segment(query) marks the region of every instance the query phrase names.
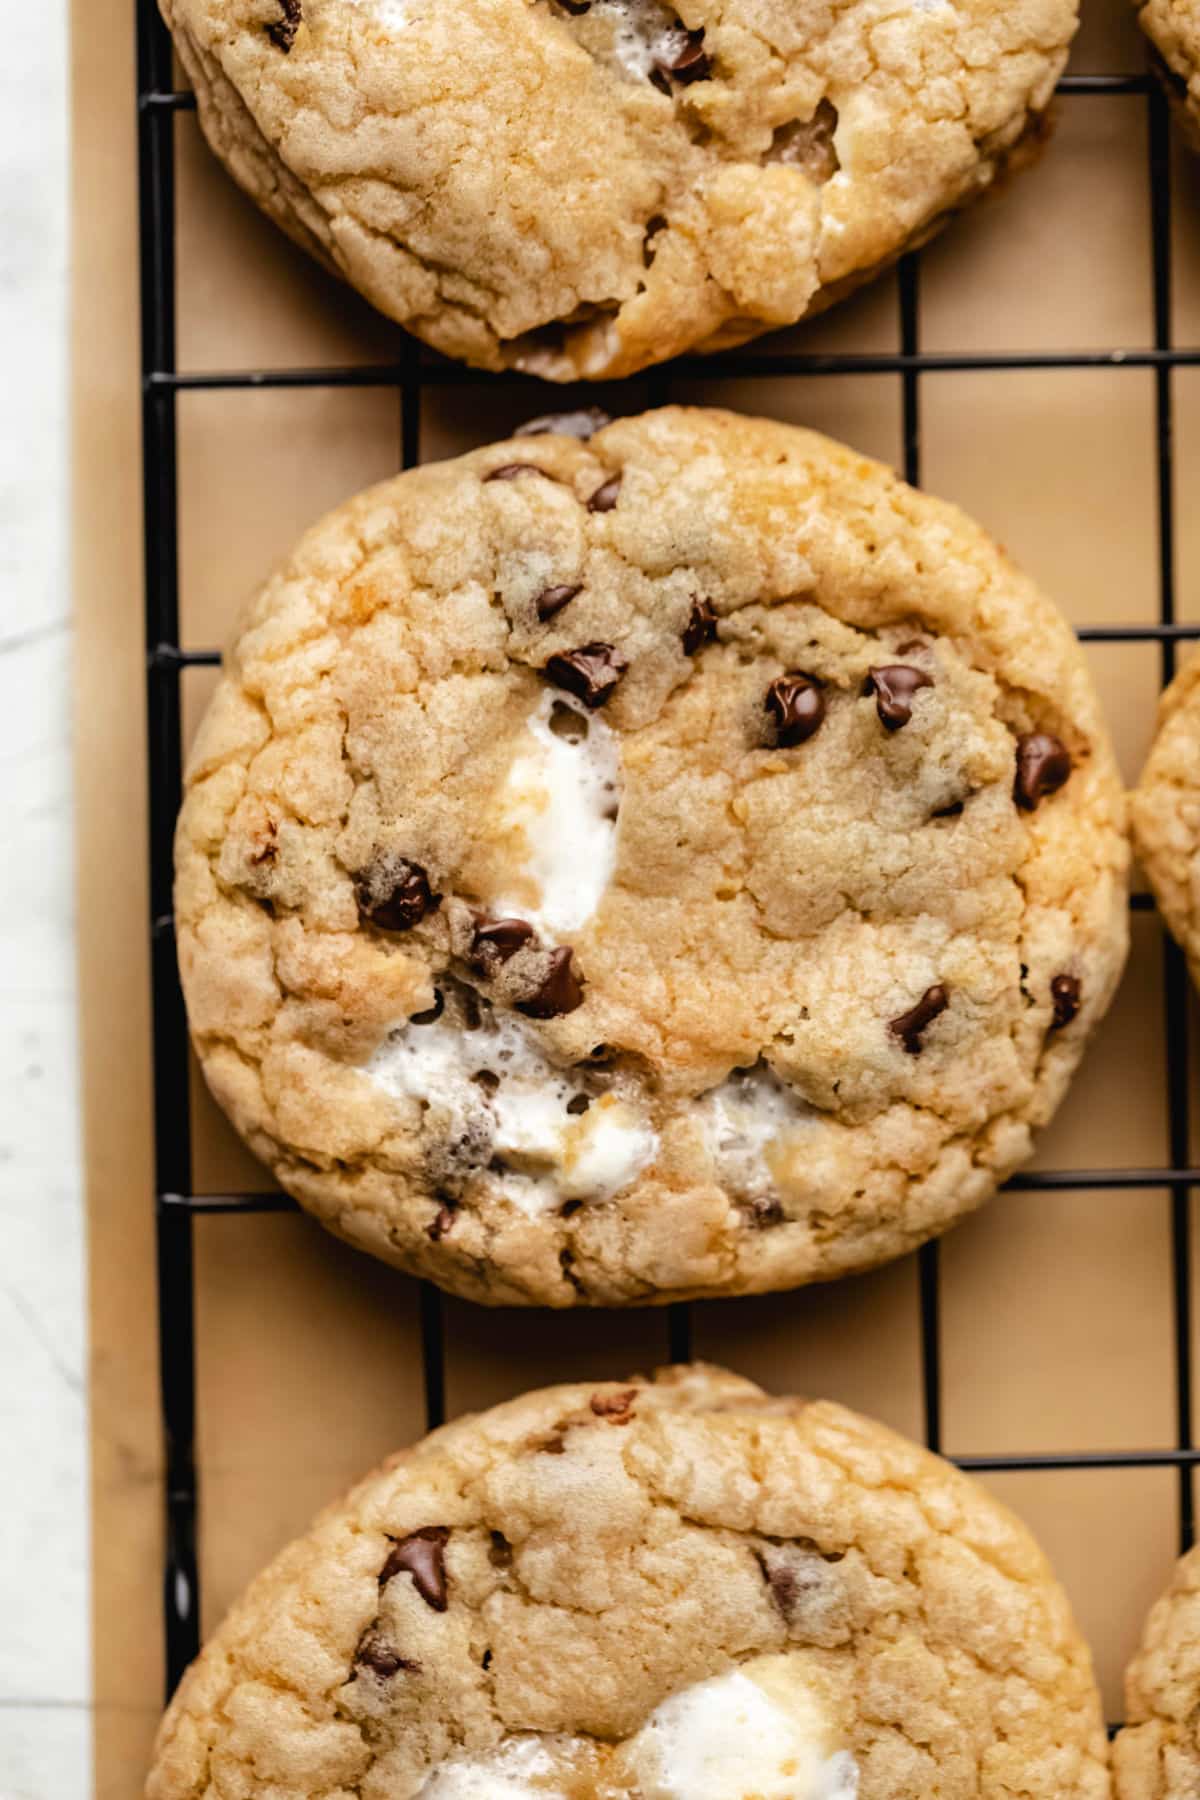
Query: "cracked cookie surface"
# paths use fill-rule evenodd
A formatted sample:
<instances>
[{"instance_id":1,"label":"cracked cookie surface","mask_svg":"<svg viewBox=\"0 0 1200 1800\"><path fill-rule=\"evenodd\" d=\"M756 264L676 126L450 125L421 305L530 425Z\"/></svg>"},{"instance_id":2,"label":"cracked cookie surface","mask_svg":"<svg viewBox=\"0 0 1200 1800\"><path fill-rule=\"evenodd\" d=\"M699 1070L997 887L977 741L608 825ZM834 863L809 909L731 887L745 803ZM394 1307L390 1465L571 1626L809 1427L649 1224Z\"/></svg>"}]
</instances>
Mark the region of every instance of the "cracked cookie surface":
<instances>
[{"instance_id":1,"label":"cracked cookie surface","mask_svg":"<svg viewBox=\"0 0 1200 1800\"><path fill-rule=\"evenodd\" d=\"M1126 1724L1113 1744L1114 1786L1120 1800L1189 1800L1200 1791L1200 1551L1194 1550L1178 1562L1168 1589L1150 1612L1141 1644L1126 1674Z\"/></svg>"},{"instance_id":2,"label":"cracked cookie surface","mask_svg":"<svg viewBox=\"0 0 1200 1800\"><path fill-rule=\"evenodd\" d=\"M1200 986L1200 655L1194 655L1186 662L1161 698L1155 738L1138 786L1131 797L1131 820L1136 850L1169 929L1185 951L1193 980Z\"/></svg>"},{"instance_id":3,"label":"cracked cookie surface","mask_svg":"<svg viewBox=\"0 0 1200 1800\"><path fill-rule=\"evenodd\" d=\"M254 601L191 755L177 839L176 936L194 1040L212 1090L282 1185L340 1235L455 1292L489 1303L620 1304L775 1289L866 1268L910 1249L989 1197L1054 1110L1119 977L1127 934L1123 801L1097 699L1063 618L966 518L857 454L810 433L715 412L667 409L577 437L541 432L409 473L352 501L312 531Z\"/></svg>"},{"instance_id":4,"label":"cracked cookie surface","mask_svg":"<svg viewBox=\"0 0 1200 1800\"><path fill-rule=\"evenodd\" d=\"M892 1800L1105 1800L1108 1751L1089 1656L1045 1559L1019 1522L965 1475L886 1429L831 1403L769 1398L749 1382L706 1366L681 1367L624 1383L548 1388L444 1428L367 1479L254 1582L187 1675L160 1732L146 1800L514 1800L536 1795L561 1800Z\"/></svg>"},{"instance_id":5,"label":"cracked cookie surface","mask_svg":"<svg viewBox=\"0 0 1200 1800\"><path fill-rule=\"evenodd\" d=\"M1031 153L1077 22L1077 0L787 0L680 0L678 11L658 0L430 0L159 0L198 100L205 135L238 181L295 240L359 288L378 308L445 353L487 368L517 367L557 380L619 376L690 349L715 350L800 319L860 284Z\"/></svg>"}]
</instances>

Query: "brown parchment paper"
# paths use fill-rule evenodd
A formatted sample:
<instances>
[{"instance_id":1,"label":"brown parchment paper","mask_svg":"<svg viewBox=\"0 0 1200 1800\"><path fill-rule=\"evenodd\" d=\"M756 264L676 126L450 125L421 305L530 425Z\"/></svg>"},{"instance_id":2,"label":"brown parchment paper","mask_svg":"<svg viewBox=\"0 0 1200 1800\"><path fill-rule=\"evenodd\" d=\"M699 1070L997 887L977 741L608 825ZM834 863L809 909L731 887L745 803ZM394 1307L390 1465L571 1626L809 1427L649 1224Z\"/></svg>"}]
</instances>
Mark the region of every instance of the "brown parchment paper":
<instances>
[{"instance_id":1,"label":"brown parchment paper","mask_svg":"<svg viewBox=\"0 0 1200 1800\"><path fill-rule=\"evenodd\" d=\"M161 1696L161 1469L156 1364L146 912L133 0L74 0L75 371L80 907L91 1279L96 1796L121 1800L138 1794ZM415 1286L339 1245L301 1216L199 1219L196 1226L198 1440L203 1626L209 1631L252 1572L357 1474L424 1428ZM1007 1195L947 1238L942 1255L945 1447L954 1454L1169 1446L1175 1435L1168 1195L1153 1190ZM1028 565L1076 622L1152 621L1157 607L1154 386L1149 371L934 374L921 380L923 481L975 512ZM922 259L921 333L927 349L1062 349L1152 342L1145 102L1120 96L1069 99L1044 162L1001 197L955 225ZM399 465L400 400L393 390L187 393L179 402L183 642L196 648L224 641L247 594L317 513ZM192 115L177 119L179 362L184 370L343 363L395 355L398 334L299 255L245 202L206 154ZM721 1359L774 1387L834 1395L917 1435L922 1429L916 1263L831 1287L695 1308L696 1354ZM1173 1471L1083 1471L987 1478L1042 1536L1091 1635L1111 1717L1120 1717L1120 1670L1177 1545L1178 1483ZM1114 1012L1037 1159L1045 1167L1159 1167L1169 1162L1163 1065L1161 928L1138 913L1131 964ZM664 1314L498 1315L447 1305L447 1408L454 1414L548 1379L622 1373L666 1358ZM896 464L902 452L900 379L870 376L672 382L672 398L720 403L814 425ZM480 380L424 399L421 450L428 459L467 449L556 399ZM1160 659L1152 645L1091 649L1127 776L1135 775L1151 730ZM1200 618L1200 369L1175 376L1180 611ZM1200 171L1181 149L1175 156L1175 329L1179 341L1200 342ZM896 286L888 279L790 341L811 347L883 350L897 345ZM195 1183L201 1191L269 1185L195 1083ZM1140 70L1143 52L1125 0L1086 0L1076 70ZM193 731L214 677L201 669L185 676L186 728ZM645 379L620 392L621 410L650 397Z\"/></svg>"}]
</instances>

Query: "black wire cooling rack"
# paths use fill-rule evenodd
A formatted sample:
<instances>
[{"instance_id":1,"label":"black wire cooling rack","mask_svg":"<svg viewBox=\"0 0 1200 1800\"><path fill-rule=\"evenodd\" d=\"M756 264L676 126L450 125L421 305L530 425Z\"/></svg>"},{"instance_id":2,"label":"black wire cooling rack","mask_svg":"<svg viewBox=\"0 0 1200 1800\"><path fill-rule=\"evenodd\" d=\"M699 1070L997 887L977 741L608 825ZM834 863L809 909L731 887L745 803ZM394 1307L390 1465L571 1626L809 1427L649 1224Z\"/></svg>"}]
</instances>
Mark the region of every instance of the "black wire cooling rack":
<instances>
[{"instance_id":1,"label":"black wire cooling rack","mask_svg":"<svg viewBox=\"0 0 1200 1800\"><path fill-rule=\"evenodd\" d=\"M380 387L399 391L403 468L419 461L423 389L480 381L471 369L431 359L409 338L396 362L359 366L188 373L176 365L174 119L195 105L190 93L175 91L171 43L153 0L135 0L137 16L146 653L150 824L150 915L159 1325L166 1503L164 1618L168 1695L199 1648L193 1277L193 1217L294 1209L281 1194L199 1194L193 1191L188 1033L176 965L172 912L172 840L182 776L181 679L186 669L219 663L219 651L179 642L177 398L189 390ZM1159 609L1157 623L1080 628L1083 641L1160 644L1162 681L1171 679L1179 640L1200 637L1200 626L1176 620L1172 371L1200 365L1200 347L1176 348L1172 341L1171 202L1168 102L1152 74L1064 76L1058 91L1074 106L1095 95L1142 95L1147 111L1154 329L1152 346L1066 353L930 354L920 349L920 257L904 257L899 269L900 351L886 354L821 355L753 349L665 366L647 378L654 403L667 399L673 374L701 375L708 381L750 376L893 374L902 384L904 476L918 484L921 471L921 376L927 372L1029 369L1151 369L1154 375ZM1171 1196L1171 1302L1173 1314L1175 1443L1146 1451L976 1455L955 1458L960 1467L980 1472L1171 1467L1177 1471L1180 1549L1195 1539L1192 1473L1200 1454L1193 1440L1190 1192L1200 1186L1200 1168L1190 1166L1187 982L1181 953L1163 934L1169 1167L1024 1171L1008 1183L1009 1190L1166 1190ZM942 1450L939 1248L935 1241L919 1252L920 1337L925 1437L931 1449ZM441 1295L425 1285L421 1301L424 1393L430 1427L443 1420L445 1384ZM683 1305L668 1309L669 1354L684 1361L691 1351L690 1309ZM530 382L531 411L542 411L554 399L544 386ZM1149 896L1133 895L1134 909L1150 909Z\"/></svg>"}]
</instances>

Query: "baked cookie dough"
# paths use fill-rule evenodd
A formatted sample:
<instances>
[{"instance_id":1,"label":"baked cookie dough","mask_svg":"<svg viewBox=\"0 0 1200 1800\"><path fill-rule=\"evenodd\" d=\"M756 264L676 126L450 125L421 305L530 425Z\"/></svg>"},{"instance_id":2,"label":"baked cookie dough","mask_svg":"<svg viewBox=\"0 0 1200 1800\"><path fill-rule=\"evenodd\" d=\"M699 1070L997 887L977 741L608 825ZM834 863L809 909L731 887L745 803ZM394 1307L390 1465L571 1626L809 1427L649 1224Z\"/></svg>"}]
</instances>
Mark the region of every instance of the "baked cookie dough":
<instances>
[{"instance_id":1,"label":"baked cookie dough","mask_svg":"<svg viewBox=\"0 0 1200 1800\"><path fill-rule=\"evenodd\" d=\"M246 191L302 246L361 290L380 310L444 353L490 369L517 368L556 380L617 377L690 349L719 349L805 317L876 273L1033 148L1077 22L1077 0L782 0L578 0L209 0L160 0L214 149Z\"/></svg>"},{"instance_id":2,"label":"baked cookie dough","mask_svg":"<svg viewBox=\"0 0 1200 1800\"><path fill-rule=\"evenodd\" d=\"M1168 1590L1151 1611L1142 1641L1126 1675L1126 1725L1114 1742L1113 1755L1117 1800L1192 1800L1200 1791L1200 1551L1194 1550L1178 1563Z\"/></svg>"},{"instance_id":3,"label":"baked cookie dough","mask_svg":"<svg viewBox=\"0 0 1200 1800\"><path fill-rule=\"evenodd\" d=\"M810 433L715 412L668 409L577 436L539 432L406 474L352 501L312 531L255 600L192 753L177 841L177 940L195 1044L214 1094L284 1187L344 1237L455 1292L490 1303L617 1304L781 1288L868 1267L912 1248L988 1198L1053 1112L1119 977L1128 933L1123 799L1093 687L1067 624L968 519L857 454Z\"/></svg>"},{"instance_id":4,"label":"baked cookie dough","mask_svg":"<svg viewBox=\"0 0 1200 1800\"><path fill-rule=\"evenodd\" d=\"M1193 979L1200 984L1200 657L1199 653L1188 660L1162 697L1155 739L1138 787L1130 798L1135 847L1169 929L1186 952Z\"/></svg>"},{"instance_id":5,"label":"baked cookie dough","mask_svg":"<svg viewBox=\"0 0 1200 1800\"><path fill-rule=\"evenodd\" d=\"M1196 144L1200 147L1200 0L1135 0L1141 25L1157 51L1158 68L1170 95L1175 100Z\"/></svg>"},{"instance_id":6,"label":"baked cookie dough","mask_svg":"<svg viewBox=\"0 0 1200 1800\"><path fill-rule=\"evenodd\" d=\"M552 1387L443 1428L366 1480L254 1582L186 1677L160 1732L147 1800L702 1800L1105 1800L1108 1748L1089 1658L1060 1587L1026 1530L983 1489L928 1452L833 1403L769 1398L749 1382L709 1367L679 1367L649 1382Z\"/></svg>"}]
</instances>

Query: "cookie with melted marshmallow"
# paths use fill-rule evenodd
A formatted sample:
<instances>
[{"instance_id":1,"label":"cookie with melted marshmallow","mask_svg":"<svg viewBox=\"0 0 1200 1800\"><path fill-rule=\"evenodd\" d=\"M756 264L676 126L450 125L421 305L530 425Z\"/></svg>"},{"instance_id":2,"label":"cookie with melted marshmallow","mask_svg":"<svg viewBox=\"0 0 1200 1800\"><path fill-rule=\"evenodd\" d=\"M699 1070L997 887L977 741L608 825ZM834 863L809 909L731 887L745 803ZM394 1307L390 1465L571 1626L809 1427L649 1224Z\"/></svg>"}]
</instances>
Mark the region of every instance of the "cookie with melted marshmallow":
<instances>
[{"instance_id":1,"label":"cookie with melted marshmallow","mask_svg":"<svg viewBox=\"0 0 1200 1800\"><path fill-rule=\"evenodd\" d=\"M617 377L685 351L733 345L822 308L893 261L1018 162L1031 157L1077 21L1078 0L859 0L835 5L802 0L580 0L203 0L160 0L212 146L241 185L289 235L388 315L443 352L485 368L518 368L556 380Z\"/></svg>"},{"instance_id":2,"label":"cookie with melted marshmallow","mask_svg":"<svg viewBox=\"0 0 1200 1800\"><path fill-rule=\"evenodd\" d=\"M550 1388L444 1428L369 1478L277 1559L234 1609L183 1682L160 1733L146 1800L626 1800L1076 1800L1107 1800L1107 1744L1088 1654L1046 1561L1022 1526L978 1485L925 1451L832 1403L769 1399L746 1380L697 1366L623 1383Z\"/></svg>"},{"instance_id":3,"label":"cookie with melted marshmallow","mask_svg":"<svg viewBox=\"0 0 1200 1800\"><path fill-rule=\"evenodd\" d=\"M541 432L405 475L351 502L313 530L253 603L191 757L177 843L176 933L194 1040L212 1090L285 1188L352 1243L485 1303L620 1304L774 1289L866 1268L910 1249L979 1204L1031 1150L1106 1007L1126 952L1126 844L1113 755L1078 646L1061 617L966 518L849 450L805 432L713 412L670 409L575 436Z\"/></svg>"}]
</instances>

